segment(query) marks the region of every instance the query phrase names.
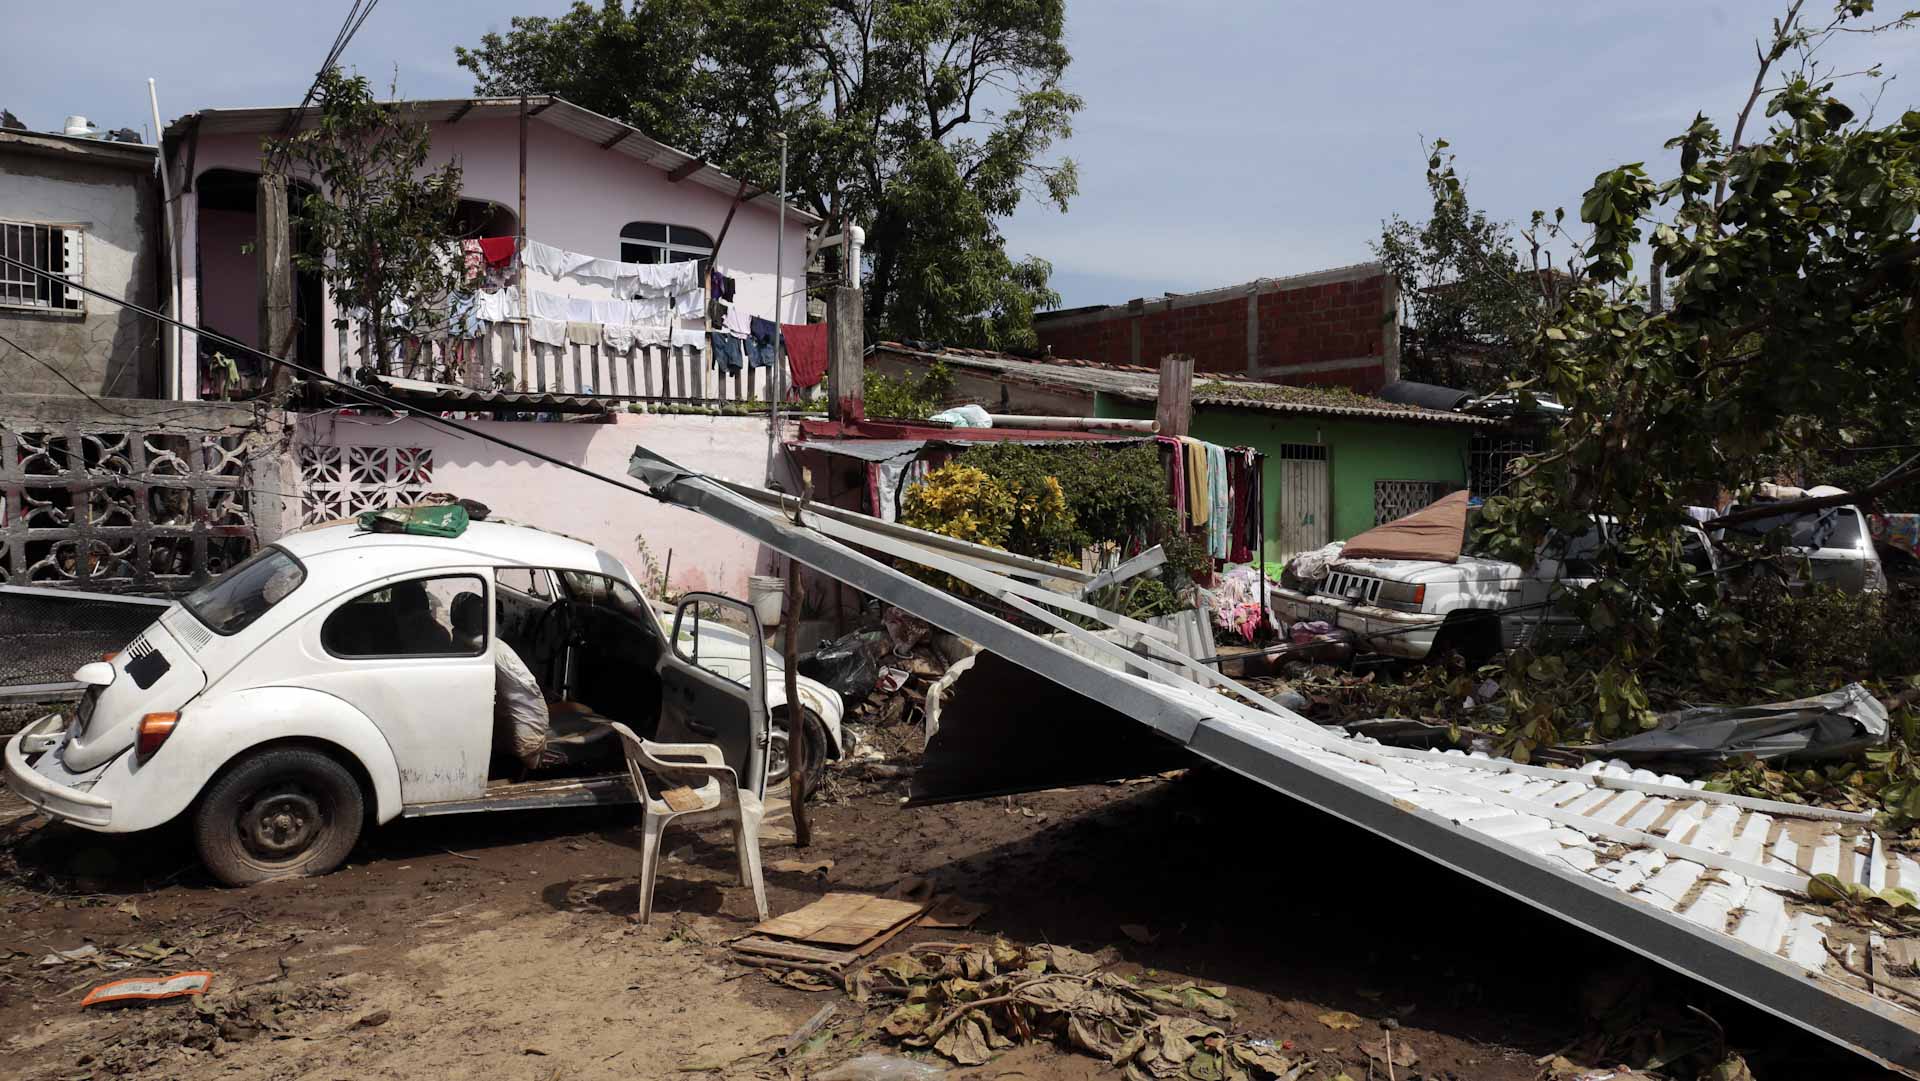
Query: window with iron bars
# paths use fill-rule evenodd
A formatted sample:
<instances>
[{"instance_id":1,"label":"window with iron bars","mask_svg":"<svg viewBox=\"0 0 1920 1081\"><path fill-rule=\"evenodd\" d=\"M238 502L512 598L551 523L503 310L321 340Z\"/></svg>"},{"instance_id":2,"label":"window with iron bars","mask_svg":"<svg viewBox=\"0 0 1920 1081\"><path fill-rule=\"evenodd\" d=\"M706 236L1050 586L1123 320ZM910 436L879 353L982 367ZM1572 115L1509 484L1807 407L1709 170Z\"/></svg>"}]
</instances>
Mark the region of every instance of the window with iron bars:
<instances>
[{"instance_id":1,"label":"window with iron bars","mask_svg":"<svg viewBox=\"0 0 1920 1081\"><path fill-rule=\"evenodd\" d=\"M1474 435L1469 452L1469 469L1470 487L1474 495L1483 498L1503 494L1512 479L1515 463L1523 456L1540 452L1543 448L1543 441L1535 436L1519 434L1503 434L1494 436Z\"/></svg>"},{"instance_id":2,"label":"window with iron bars","mask_svg":"<svg viewBox=\"0 0 1920 1081\"><path fill-rule=\"evenodd\" d=\"M0 262L0 308L18 308L62 312L84 312L84 295L77 289L69 286L82 283L84 235L80 227L6 221L0 221L0 254L44 273Z\"/></svg>"}]
</instances>

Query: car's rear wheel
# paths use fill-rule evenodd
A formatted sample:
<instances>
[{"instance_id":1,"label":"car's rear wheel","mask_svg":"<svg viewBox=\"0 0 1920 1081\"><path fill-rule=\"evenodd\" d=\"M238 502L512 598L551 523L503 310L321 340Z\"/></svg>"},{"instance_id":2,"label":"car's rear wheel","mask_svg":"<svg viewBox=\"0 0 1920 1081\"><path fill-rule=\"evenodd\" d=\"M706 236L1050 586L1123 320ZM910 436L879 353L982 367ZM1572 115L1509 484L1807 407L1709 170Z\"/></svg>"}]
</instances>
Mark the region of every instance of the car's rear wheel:
<instances>
[{"instance_id":1,"label":"car's rear wheel","mask_svg":"<svg viewBox=\"0 0 1920 1081\"><path fill-rule=\"evenodd\" d=\"M241 760L216 779L203 795L194 819L195 842L204 866L223 883L237 887L278 878L326 874L340 865L358 841L364 818L364 799L358 782L348 770L328 755L307 748L285 747L258 752Z\"/></svg>"},{"instance_id":2,"label":"car's rear wheel","mask_svg":"<svg viewBox=\"0 0 1920 1081\"><path fill-rule=\"evenodd\" d=\"M790 757L787 718L783 710L769 719L772 730L768 758L767 783L769 787L785 782L790 772ZM808 739L809 759L806 779L811 784L817 782L824 770L824 763L829 753L829 737L823 721L811 710L802 708Z\"/></svg>"}]
</instances>

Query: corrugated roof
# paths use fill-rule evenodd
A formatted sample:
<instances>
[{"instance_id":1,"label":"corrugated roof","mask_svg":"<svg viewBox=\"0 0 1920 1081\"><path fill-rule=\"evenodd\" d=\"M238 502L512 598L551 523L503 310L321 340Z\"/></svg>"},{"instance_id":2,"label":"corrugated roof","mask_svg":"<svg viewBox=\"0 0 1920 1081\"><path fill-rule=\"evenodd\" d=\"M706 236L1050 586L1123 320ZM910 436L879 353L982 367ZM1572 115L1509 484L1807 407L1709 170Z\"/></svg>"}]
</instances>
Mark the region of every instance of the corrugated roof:
<instances>
[{"instance_id":1,"label":"corrugated roof","mask_svg":"<svg viewBox=\"0 0 1920 1081\"><path fill-rule=\"evenodd\" d=\"M466 387L398 377L381 376L378 380L384 394L399 401L435 411L475 411L504 410L563 413L602 414L624 408L625 400L599 396L533 392L520 392ZM329 395L344 405L359 405L365 402L343 392Z\"/></svg>"},{"instance_id":2,"label":"corrugated roof","mask_svg":"<svg viewBox=\"0 0 1920 1081\"><path fill-rule=\"evenodd\" d=\"M1193 403L1203 405L1320 415L1333 415L1422 423L1492 425L1494 420L1389 402L1345 389L1263 383L1229 373L1197 373ZM1133 401L1158 401L1158 370L1144 366L1109 364L1069 358L1032 359L977 349L917 347L895 342L881 342L873 350L920 358L991 373L1007 379L1114 395Z\"/></svg>"},{"instance_id":3,"label":"corrugated roof","mask_svg":"<svg viewBox=\"0 0 1920 1081\"><path fill-rule=\"evenodd\" d=\"M550 94L526 97L529 119L558 129L667 172L687 168L692 170L682 179L733 197L740 189L740 180L688 153L654 139L633 126L602 115ZM467 98L394 101L415 122L456 123L471 119L517 119L522 99L518 97L477 97ZM206 109L178 119L167 127L167 138L177 137L187 123L197 121L204 133L266 133L284 130L297 111L292 107ZM776 211L780 201L776 195L750 186L750 203ZM817 224L823 219L789 201L787 211L805 224ZM301 118L301 126L309 126L318 112L310 106Z\"/></svg>"}]
</instances>

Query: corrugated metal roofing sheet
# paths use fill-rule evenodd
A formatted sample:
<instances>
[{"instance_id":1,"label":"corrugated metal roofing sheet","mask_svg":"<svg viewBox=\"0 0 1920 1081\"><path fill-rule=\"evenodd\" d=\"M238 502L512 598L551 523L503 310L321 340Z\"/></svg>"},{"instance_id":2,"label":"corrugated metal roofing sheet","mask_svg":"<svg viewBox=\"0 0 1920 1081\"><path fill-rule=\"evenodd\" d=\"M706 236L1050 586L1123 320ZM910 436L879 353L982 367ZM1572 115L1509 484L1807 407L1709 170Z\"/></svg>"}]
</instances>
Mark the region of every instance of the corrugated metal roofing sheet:
<instances>
[{"instance_id":1,"label":"corrugated metal roofing sheet","mask_svg":"<svg viewBox=\"0 0 1920 1081\"><path fill-rule=\"evenodd\" d=\"M946 364L995 373L1001 377L1113 395L1135 401L1152 402L1158 399L1158 371L1141 366L1100 364L1096 362L1062 358L1038 360L974 349L922 349L895 342L882 342L873 351L941 361ZM1195 393L1192 400L1196 404L1318 415L1335 415L1410 422L1485 426L1497 423L1492 419L1385 402L1372 406L1325 402L1277 400L1261 396L1282 393L1310 394L1312 389L1253 381L1232 374L1207 372L1196 375L1196 380L1232 388L1224 393Z\"/></svg>"},{"instance_id":2,"label":"corrugated metal roofing sheet","mask_svg":"<svg viewBox=\"0 0 1920 1081\"><path fill-rule=\"evenodd\" d=\"M1827 1038L1920 1078L1920 946L1838 919L1806 895L1809 876L1825 873L1873 888L1920 887L1920 862L1888 846L1862 815L1706 791L1697 783L1612 762L1566 771L1464 753L1409 750L1327 730L1240 687L1244 701L1190 684L1165 683L1108 669L922 583L638 447L630 471L661 497L718 519L803 562L1083 694L1098 698L1204 758L1294 797ZM1121 650L1119 658L1154 675L1174 676L1170 662L1230 690L1238 685L1158 650L1158 663ZM1041 595L986 589L1003 603L1071 634L1072 624L1022 598Z\"/></svg>"},{"instance_id":3,"label":"corrugated metal roofing sheet","mask_svg":"<svg viewBox=\"0 0 1920 1081\"><path fill-rule=\"evenodd\" d=\"M531 95L526 98L530 119L595 142L604 148L669 172L702 160L650 137L639 129L551 95ZM521 101L517 96L484 98L426 99L397 102L408 117L418 122L455 123L471 119L509 119L518 117ZM181 132L185 123L196 120L206 134L281 132L296 113L293 107L206 109L177 120L166 129L169 138ZM733 197L740 191L741 180L711 165L698 164L685 180ZM779 197L750 186L748 190L758 192L745 201L777 211ZM819 216L789 201L787 211L805 224L819 224ZM302 118L302 127L310 124L316 112L310 106Z\"/></svg>"}]
</instances>

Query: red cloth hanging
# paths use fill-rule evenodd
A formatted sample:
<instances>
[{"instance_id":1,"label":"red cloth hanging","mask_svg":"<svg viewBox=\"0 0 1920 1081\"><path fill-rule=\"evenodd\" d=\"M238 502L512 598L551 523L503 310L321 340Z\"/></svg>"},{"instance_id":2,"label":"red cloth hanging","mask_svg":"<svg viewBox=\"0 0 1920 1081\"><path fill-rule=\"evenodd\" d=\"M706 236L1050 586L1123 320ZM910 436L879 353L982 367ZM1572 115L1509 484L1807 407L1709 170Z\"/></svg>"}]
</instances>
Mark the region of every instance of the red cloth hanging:
<instances>
[{"instance_id":1,"label":"red cloth hanging","mask_svg":"<svg viewBox=\"0 0 1920 1081\"><path fill-rule=\"evenodd\" d=\"M494 268L503 268L513 261L517 248L517 236L480 238L478 242L488 265Z\"/></svg>"},{"instance_id":2,"label":"red cloth hanging","mask_svg":"<svg viewBox=\"0 0 1920 1081\"><path fill-rule=\"evenodd\" d=\"M786 348L791 374L791 385L797 389L806 389L820 384L825 376L828 360L827 323L813 323L803 325L781 324L781 334Z\"/></svg>"}]
</instances>

